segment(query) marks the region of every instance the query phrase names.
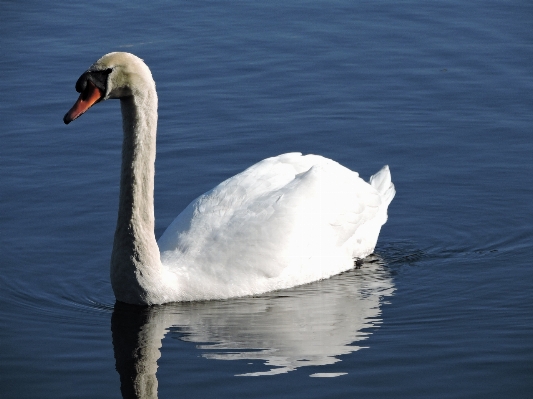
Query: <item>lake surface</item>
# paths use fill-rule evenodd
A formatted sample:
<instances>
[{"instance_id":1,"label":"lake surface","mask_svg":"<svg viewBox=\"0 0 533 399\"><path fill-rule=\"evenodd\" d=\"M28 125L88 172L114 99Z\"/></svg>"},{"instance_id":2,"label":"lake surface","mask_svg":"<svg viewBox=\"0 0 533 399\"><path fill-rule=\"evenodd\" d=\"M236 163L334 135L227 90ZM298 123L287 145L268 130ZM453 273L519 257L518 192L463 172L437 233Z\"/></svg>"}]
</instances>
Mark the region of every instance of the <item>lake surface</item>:
<instances>
[{"instance_id":1,"label":"lake surface","mask_svg":"<svg viewBox=\"0 0 533 399\"><path fill-rule=\"evenodd\" d=\"M63 2L0 2L0 115L2 128L0 147L0 398L135 398L131 379L134 368L146 370L137 397L238 398L530 398L533 394L533 3L522 1L349 2L345 1L191 2ZM367 178L388 163L397 191L374 256L361 267L320 282L255 297L139 308L115 303L109 280L109 264L118 200L121 124L119 101L102 103L67 128L61 119L77 97L73 84L97 58L110 51L130 51L147 61L157 83L160 103L155 197L156 237L198 195L263 158L287 152L317 153L332 158Z\"/></svg>"}]
</instances>

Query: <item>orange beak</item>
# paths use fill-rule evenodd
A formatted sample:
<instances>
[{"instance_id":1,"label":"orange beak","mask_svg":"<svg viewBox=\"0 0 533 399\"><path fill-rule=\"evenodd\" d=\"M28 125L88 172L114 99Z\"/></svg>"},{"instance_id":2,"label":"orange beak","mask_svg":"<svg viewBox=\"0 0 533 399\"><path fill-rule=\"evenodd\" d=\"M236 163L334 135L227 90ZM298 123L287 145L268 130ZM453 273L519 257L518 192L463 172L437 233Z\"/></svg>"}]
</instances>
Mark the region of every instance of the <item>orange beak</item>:
<instances>
[{"instance_id":1,"label":"orange beak","mask_svg":"<svg viewBox=\"0 0 533 399\"><path fill-rule=\"evenodd\" d=\"M87 81L86 87L81 93L78 99L71 109L66 113L63 120L65 124L69 124L72 121L76 119L81 115L87 111L90 107L100 100L103 96L102 91L94 85L91 81Z\"/></svg>"}]
</instances>

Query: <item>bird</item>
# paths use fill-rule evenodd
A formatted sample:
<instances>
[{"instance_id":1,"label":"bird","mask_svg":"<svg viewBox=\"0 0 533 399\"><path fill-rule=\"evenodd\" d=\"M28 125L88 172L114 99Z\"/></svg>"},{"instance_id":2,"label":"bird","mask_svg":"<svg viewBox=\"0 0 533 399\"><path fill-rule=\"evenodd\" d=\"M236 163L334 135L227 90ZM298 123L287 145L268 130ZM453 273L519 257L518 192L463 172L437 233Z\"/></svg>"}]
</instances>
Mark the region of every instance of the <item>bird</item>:
<instances>
[{"instance_id":1,"label":"bird","mask_svg":"<svg viewBox=\"0 0 533 399\"><path fill-rule=\"evenodd\" d=\"M123 125L123 138L118 215L110 263L110 281L116 300L135 305L154 305L172 302L225 299L234 297L251 296L304 284L330 277L354 267L354 263L374 252L382 225L387 221L387 209L396 192L387 164L366 182L355 172L330 159L314 154L289 153L267 158L226 180L194 200L176 217L159 239L155 239L154 187L158 101L155 83L150 70L141 58L127 52L113 52L103 56L78 78L75 87L80 96L64 117L64 123L69 124L97 103L110 99L120 99Z\"/></svg>"}]
</instances>

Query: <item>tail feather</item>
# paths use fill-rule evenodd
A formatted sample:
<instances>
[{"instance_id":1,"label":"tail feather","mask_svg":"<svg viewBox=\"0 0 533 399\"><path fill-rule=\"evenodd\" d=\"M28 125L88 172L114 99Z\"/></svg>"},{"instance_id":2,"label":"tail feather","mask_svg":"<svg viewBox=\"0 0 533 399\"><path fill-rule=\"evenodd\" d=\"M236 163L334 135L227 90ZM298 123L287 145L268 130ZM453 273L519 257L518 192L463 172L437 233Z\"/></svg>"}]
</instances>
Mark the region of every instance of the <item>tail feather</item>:
<instances>
[{"instance_id":1,"label":"tail feather","mask_svg":"<svg viewBox=\"0 0 533 399\"><path fill-rule=\"evenodd\" d=\"M375 188L381 196L381 197L386 210L387 208L394 197L396 192L394 185L391 180L391 176L390 171L388 165L385 165L382 169L372 176L371 176L369 181L371 186Z\"/></svg>"}]
</instances>

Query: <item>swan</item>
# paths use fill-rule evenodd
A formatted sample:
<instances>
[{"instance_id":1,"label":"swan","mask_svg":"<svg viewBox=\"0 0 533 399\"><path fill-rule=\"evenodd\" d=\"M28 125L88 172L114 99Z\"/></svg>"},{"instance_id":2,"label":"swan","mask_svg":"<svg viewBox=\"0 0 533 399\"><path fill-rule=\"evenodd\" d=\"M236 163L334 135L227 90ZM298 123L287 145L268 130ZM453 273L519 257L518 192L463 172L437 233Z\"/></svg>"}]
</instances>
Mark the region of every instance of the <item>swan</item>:
<instances>
[{"instance_id":1,"label":"swan","mask_svg":"<svg viewBox=\"0 0 533 399\"><path fill-rule=\"evenodd\" d=\"M258 294L303 284L330 277L354 267L354 261L373 253L381 227L387 221L387 209L395 194L389 169L386 165L366 183L359 175L334 161L317 155L285 154L263 160L223 182L190 203L177 217L157 241L154 232L154 183L158 100L154 81L147 65L134 54L115 51L100 58L76 81L75 89L81 95L64 117L64 123L69 124L97 103L109 99L120 99L123 124L123 142L118 215L111 258L110 277L113 291L118 301L138 305L151 305L172 302L218 299Z\"/></svg>"}]
</instances>

